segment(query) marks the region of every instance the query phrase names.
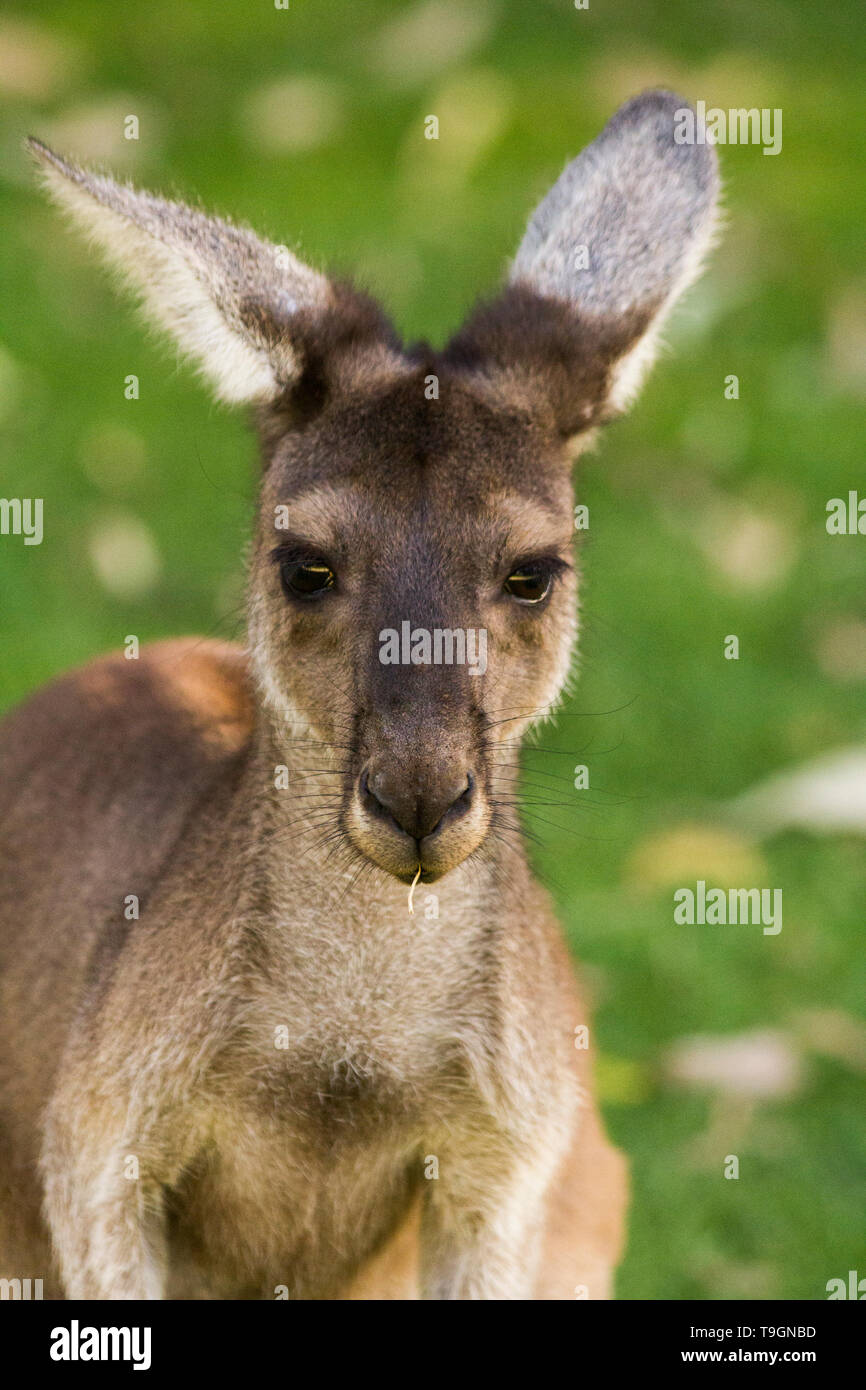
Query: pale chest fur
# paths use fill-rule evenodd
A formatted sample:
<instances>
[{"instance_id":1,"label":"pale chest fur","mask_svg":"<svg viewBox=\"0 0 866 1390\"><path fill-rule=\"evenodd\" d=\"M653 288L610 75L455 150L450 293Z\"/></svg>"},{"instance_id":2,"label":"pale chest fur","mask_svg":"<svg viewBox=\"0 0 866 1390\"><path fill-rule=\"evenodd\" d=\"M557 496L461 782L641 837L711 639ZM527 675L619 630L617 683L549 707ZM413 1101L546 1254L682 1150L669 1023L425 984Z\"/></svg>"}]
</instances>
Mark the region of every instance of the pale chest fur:
<instances>
[{"instance_id":1,"label":"pale chest fur","mask_svg":"<svg viewBox=\"0 0 866 1390\"><path fill-rule=\"evenodd\" d=\"M340 1283L399 1221L411 1199L432 1179L446 1134L451 1141L477 1115L493 1009L490 985L481 968L487 924L474 913L452 908L449 917L408 916L403 895L400 906L373 904L361 932L356 921L337 931L333 919L303 913L251 934L252 952L241 1011L196 1108L197 1153L174 1200L173 1253L174 1279L210 1286L216 1278L224 1296L273 1296L272 1287L286 1285L293 1296L314 1296Z\"/></svg>"},{"instance_id":2,"label":"pale chest fur","mask_svg":"<svg viewBox=\"0 0 866 1390\"><path fill-rule=\"evenodd\" d=\"M305 1086L315 1093L327 1090L336 1096L379 1092L384 1096L436 1090L436 1075L452 1077L459 1058L467 1069L477 1064L480 1040L495 1021L497 990L496 971L491 969L491 937L498 933L501 907L461 894L459 884L417 894L414 916L408 913L405 888L389 884L380 897L372 895L350 914L338 904L279 904L277 921L262 925L248 987L243 1031L258 1075L267 1077L298 1101Z\"/></svg>"}]
</instances>

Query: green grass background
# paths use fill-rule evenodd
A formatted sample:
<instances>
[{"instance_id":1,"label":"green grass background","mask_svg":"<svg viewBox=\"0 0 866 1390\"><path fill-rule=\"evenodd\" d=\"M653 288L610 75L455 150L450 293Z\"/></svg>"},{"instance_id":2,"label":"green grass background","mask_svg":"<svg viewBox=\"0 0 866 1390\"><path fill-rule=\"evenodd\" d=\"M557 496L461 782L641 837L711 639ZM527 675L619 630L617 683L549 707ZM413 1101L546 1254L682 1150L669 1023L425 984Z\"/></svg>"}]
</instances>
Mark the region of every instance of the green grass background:
<instances>
[{"instance_id":1,"label":"green grass background","mask_svg":"<svg viewBox=\"0 0 866 1390\"><path fill-rule=\"evenodd\" d=\"M31 130L84 157L120 114L141 113L141 140L117 155L143 185L194 196L380 293L404 334L442 341L478 294L496 285L535 199L628 94L666 84L710 105L782 108L783 153L771 159L755 147L722 148L727 228L708 275L683 306L644 398L579 467L579 497L591 507L584 559L581 679L564 715L528 757L528 787L557 786L563 806L530 805L527 823L543 840L536 854L595 998L594 1040L608 1128L632 1159L635 1202L618 1291L623 1298L823 1297L827 1279L866 1269L864 1062L859 1046L803 1042L803 1014L827 1011L861 1029L866 997L866 866L862 835L779 834L759 846L716 840L718 805L775 770L865 738L866 537L828 537L825 502L866 484L863 452L866 334L863 9L855 1L817 5L767 0L592 0L588 12L554 0L444 3L427 16L427 39L394 28L418 17L416 5L293 0L287 13L262 0L108 5L91 0L3 6L25 59L7 59L0 132L0 494L45 498L45 542L38 548L0 537L0 708L56 673L136 634L144 641L190 630L233 635L255 478L255 449L241 417L214 407L191 375L145 334L100 267L34 190L19 140ZM805 1073L793 1090L746 1106L717 1086L705 1092L672 1084L665 1049L689 1035L732 1036L769 1027L805 1051ZM676 927L662 861L673 836L691 845L672 882L711 876L721 853L758 856L763 885L783 888L786 919L778 938L751 928ZM258 90L301 74L318 79L313 101L330 118L305 150L263 135L249 104ZM129 595L110 592L93 562L94 537L128 526L145 529L159 572ZM571 767L589 764L593 796L570 790ZM422 139L425 115L440 117L439 144ZM740 1156L740 1180L722 1178L725 1153ZM740 660L723 660L725 635L740 636ZM123 399L126 374L140 376L140 400ZM740 377L740 400L723 398L728 373Z\"/></svg>"}]
</instances>

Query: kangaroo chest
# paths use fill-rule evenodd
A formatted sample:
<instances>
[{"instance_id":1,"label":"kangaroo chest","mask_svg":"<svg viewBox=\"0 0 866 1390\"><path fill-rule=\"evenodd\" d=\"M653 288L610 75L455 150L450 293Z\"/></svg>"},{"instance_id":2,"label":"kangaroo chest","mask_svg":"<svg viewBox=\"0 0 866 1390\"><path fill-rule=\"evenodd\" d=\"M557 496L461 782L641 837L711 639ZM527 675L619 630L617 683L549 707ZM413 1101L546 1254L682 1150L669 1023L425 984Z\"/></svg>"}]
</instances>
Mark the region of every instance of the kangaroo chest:
<instances>
[{"instance_id":1,"label":"kangaroo chest","mask_svg":"<svg viewBox=\"0 0 866 1390\"><path fill-rule=\"evenodd\" d=\"M352 1277L358 1266L399 1223L413 1197L424 1190L444 1132L453 1135L473 1106L472 1050L480 1032L484 998L455 965L432 973L433 942L338 942L331 935L315 950L307 936L302 949L286 939L248 978L247 996L232 1036L218 1060L195 1127L205 1142L171 1200L174 1279L220 1291L217 1296L277 1297L273 1289L284 1285L291 1297L321 1297Z\"/></svg>"},{"instance_id":2,"label":"kangaroo chest","mask_svg":"<svg viewBox=\"0 0 866 1390\"><path fill-rule=\"evenodd\" d=\"M443 1087L453 1087L455 1074L467 1061L478 1038L491 1028L494 982L484 977L481 933L472 919L453 917L429 922L409 917L401 901L401 916L374 915L363 924L327 922L290 924L268 937L268 946L248 973L238 1045L247 1051L244 1070L275 1111L315 1126L322 1113L338 1114L361 1126L366 1116L376 1123L437 1112Z\"/></svg>"},{"instance_id":3,"label":"kangaroo chest","mask_svg":"<svg viewBox=\"0 0 866 1390\"><path fill-rule=\"evenodd\" d=\"M417 1155L415 1138L394 1128L377 1143L368 1134L363 1141L352 1119L332 1113L323 1118L316 1136L301 1135L277 1118L234 1104L211 1115L211 1141L168 1199L169 1264L174 1297L263 1298L320 1298L336 1296L381 1243L397 1228L423 1181L422 1156Z\"/></svg>"}]
</instances>

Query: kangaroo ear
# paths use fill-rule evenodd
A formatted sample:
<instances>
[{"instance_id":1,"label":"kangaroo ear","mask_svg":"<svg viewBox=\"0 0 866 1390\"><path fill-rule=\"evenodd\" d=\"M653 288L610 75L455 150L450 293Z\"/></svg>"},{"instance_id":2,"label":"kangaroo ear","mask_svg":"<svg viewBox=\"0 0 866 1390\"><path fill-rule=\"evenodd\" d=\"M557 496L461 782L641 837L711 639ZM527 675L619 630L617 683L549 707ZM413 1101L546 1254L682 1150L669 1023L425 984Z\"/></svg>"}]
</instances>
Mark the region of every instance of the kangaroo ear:
<instances>
[{"instance_id":1,"label":"kangaroo ear","mask_svg":"<svg viewBox=\"0 0 866 1390\"><path fill-rule=\"evenodd\" d=\"M51 196L87 232L109 260L140 293L146 316L171 334L183 353L193 360L221 399L230 403L271 401L292 385L302 369L296 325L312 311L326 311L332 299L329 281L297 260L285 249L260 240L252 232L81 168L59 157L37 140L27 141Z\"/></svg>"},{"instance_id":2,"label":"kangaroo ear","mask_svg":"<svg viewBox=\"0 0 866 1390\"><path fill-rule=\"evenodd\" d=\"M711 145L678 143L688 104L671 92L648 92L629 101L615 115L596 140L571 162L533 214L512 266L508 288L498 300L478 311L450 346L453 354L482 368L485 359L512 377L530 374L534 388L544 393L562 434L573 434L621 411L635 395L654 355L659 327L679 295L698 274L714 230L719 181L715 151Z\"/></svg>"}]
</instances>

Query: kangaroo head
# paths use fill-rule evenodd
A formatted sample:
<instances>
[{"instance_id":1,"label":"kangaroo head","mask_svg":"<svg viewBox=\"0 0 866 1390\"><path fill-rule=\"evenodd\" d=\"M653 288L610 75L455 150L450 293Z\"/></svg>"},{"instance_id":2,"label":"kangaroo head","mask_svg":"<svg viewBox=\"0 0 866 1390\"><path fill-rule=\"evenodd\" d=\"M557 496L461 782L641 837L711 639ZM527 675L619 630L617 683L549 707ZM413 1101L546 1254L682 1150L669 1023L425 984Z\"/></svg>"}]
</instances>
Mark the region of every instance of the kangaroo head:
<instances>
[{"instance_id":1,"label":"kangaroo head","mask_svg":"<svg viewBox=\"0 0 866 1390\"><path fill-rule=\"evenodd\" d=\"M386 318L367 297L304 266L291 253L230 224L78 168L31 141L51 191L139 290L146 310L199 366L222 400L256 405L264 465L249 584L250 651L263 711L279 741L308 740L331 750L342 774L337 828L366 858L402 880L438 878L480 848L496 816L497 764L532 722L551 710L564 686L576 631L571 459L593 428L621 411L641 384L663 316L697 271L711 236L718 185L713 148L674 142L674 113L686 104L670 93L649 93L624 105L597 139L568 166L530 219L503 292L475 312L443 351L402 347Z\"/></svg>"}]
</instances>

